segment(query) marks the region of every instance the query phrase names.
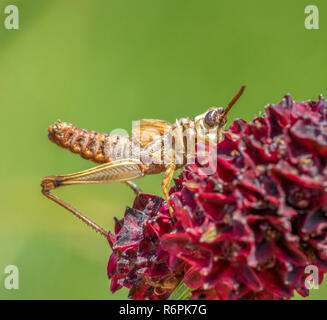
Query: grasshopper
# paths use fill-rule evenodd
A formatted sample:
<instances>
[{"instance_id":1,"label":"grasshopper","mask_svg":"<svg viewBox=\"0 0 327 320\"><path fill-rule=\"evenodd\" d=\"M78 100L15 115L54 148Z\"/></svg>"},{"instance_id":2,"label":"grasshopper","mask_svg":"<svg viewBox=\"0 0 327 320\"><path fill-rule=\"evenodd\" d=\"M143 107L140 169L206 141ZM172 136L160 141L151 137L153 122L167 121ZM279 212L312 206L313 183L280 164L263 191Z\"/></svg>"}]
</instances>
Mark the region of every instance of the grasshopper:
<instances>
[{"instance_id":1,"label":"grasshopper","mask_svg":"<svg viewBox=\"0 0 327 320\"><path fill-rule=\"evenodd\" d=\"M140 120L138 126L133 128L132 136L116 135L111 135L80 129L69 123L59 121L48 128L48 135L50 140L60 146L80 155L84 158L100 164L95 167L76 173L63 175L47 176L41 180L42 193L47 197L71 212L85 223L102 235L107 237L108 232L69 204L49 191L62 186L81 184L95 184L117 182L124 182L138 195L141 191L133 181L149 174L157 174L164 172L162 183L162 189L171 214L174 219L173 209L170 203L168 190L174 171L185 166L195 154L195 145L199 142L207 143L212 137L217 142L221 142L227 115L231 108L243 93L245 87L244 85L230 102L226 108L218 107L212 107L205 112L192 119L186 118L179 119L173 124L162 120L150 119Z\"/></svg>"}]
</instances>

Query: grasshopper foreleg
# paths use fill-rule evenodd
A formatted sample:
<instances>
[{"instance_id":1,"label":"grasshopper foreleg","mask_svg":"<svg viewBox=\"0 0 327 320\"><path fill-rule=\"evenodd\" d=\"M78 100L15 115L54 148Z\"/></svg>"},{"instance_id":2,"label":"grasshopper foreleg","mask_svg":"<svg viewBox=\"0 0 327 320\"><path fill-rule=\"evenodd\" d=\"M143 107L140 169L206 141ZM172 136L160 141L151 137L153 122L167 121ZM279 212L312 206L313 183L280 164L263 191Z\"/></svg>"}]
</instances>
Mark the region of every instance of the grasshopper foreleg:
<instances>
[{"instance_id":1,"label":"grasshopper foreleg","mask_svg":"<svg viewBox=\"0 0 327 320\"><path fill-rule=\"evenodd\" d=\"M168 188L169 190L170 183L172 179L173 175L174 172L176 168L176 164L174 163L172 163L167 166L162 182L162 188L164 195L166 199L167 204L169 208L169 212L170 212L172 218L174 218L174 212L170 202Z\"/></svg>"},{"instance_id":2,"label":"grasshopper foreleg","mask_svg":"<svg viewBox=\"0 0 327 320\"><path fill-rule=\"evenodd\" d=\"M124 183L129 187L130 187L135 194L138 195L143 192L142 191L133 181L125 181Z\"/></svg>"}]
</instances>

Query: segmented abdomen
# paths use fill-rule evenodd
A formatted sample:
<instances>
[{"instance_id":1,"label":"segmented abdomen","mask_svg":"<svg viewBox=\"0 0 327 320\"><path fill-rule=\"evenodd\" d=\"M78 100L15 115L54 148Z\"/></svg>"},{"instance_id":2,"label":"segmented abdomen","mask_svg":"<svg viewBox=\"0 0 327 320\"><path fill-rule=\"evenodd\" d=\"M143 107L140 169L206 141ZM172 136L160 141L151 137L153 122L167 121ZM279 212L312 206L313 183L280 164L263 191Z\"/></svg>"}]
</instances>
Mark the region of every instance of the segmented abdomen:
<instances>
[{"instance_id":1,"label":"segmented abdomen","mask_svg":"<svg viewBox=\"0 0 327 320\"><path fill-rule=\"evenodd\" d=\"M92 131L90 132L86 130L78 128L69 123L59 121L48 128L49 135L49 139L53 142L62 147L68 149L74 153L79 153L83 158L91 160L97 163L101 163L110 162L116 160L125 159L133 157L133 138L128 136L109 135Z\"/></svg>"}]
</instances>

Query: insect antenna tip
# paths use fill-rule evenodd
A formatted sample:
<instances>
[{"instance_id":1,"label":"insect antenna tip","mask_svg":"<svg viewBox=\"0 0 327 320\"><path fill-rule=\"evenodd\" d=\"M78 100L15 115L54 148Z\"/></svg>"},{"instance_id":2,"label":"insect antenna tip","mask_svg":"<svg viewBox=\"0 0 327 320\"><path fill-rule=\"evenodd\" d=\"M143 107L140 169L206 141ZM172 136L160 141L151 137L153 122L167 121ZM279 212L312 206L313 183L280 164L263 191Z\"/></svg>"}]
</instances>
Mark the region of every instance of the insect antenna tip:
<instances>
[{"instance_id":1,"label":"insect antenna tip","mask_svg":"<svg viewBox=\"0 0 327 320\"><path fill-rule=\"evenodd\" d=\"M224 112L222 116L222 117L224 120L232 107L237 101L240 98L244 91L246 87L247 86L243 85L242 86L238 92L234 97L229 103Z\"/></svg>"}]
</instances>

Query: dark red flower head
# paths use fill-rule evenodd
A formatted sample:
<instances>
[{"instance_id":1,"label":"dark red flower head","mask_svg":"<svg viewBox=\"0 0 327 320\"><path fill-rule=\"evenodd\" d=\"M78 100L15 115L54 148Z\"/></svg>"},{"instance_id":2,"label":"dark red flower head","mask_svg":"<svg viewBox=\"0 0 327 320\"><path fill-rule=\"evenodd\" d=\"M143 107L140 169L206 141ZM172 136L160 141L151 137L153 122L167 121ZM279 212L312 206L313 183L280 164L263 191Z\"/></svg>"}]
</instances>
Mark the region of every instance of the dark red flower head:
<instances>
[{"instance_id":1,"label":"dark red flower head","mask_svg":"<svg viewBox=\"0 0 327 320\"><path fill-rule=\"evenodd\" d=\"M223 141L218 144L216 154L217 168L212 176L205 175L202 166L197 162L185 168L171 190L171 200L177 220L172 221L164 201L158 197L142 195L135 200L133 209L127 208L124 219L116 223L115 235L110 235L110 242L113 250L108 267L108 275L112 279L111 288L113 292L122 286L130 288L130 297L136 299L166 299L181 279L192 289L192 299L290 299L295 290L305 297L309 292L304 283L309 274L304 273L307 265L317 266L320 283L327 268L327 104L323 96L317 101L296 103L287 95L280 104L266 106L264 115L248 123L237 119L224 134Z\"/></svg>"},{"instance_id":2,"label":"dark red flower head","mask_svg":"<svg viewBox=\"0 0 327 320\"><path fill-rule=\"evenodd\" d=\"M173 230L173 226L167 206L162 199L155 196L141 195L135 199L133 208L127 208L124 217L121 221L116 220L115 235L109 233L109 242L113 250L108 265L108 276L112 279L111 284L111 290L114 292L123 286L130 289L129 297L135 299L167 299L171 293L181 279L183 274L183 270L180 262L173 267L169 267L168 262L168 253L163 250L160 246L160 237L165 234L169 233Z\"/></svg>"}]
</instances>

